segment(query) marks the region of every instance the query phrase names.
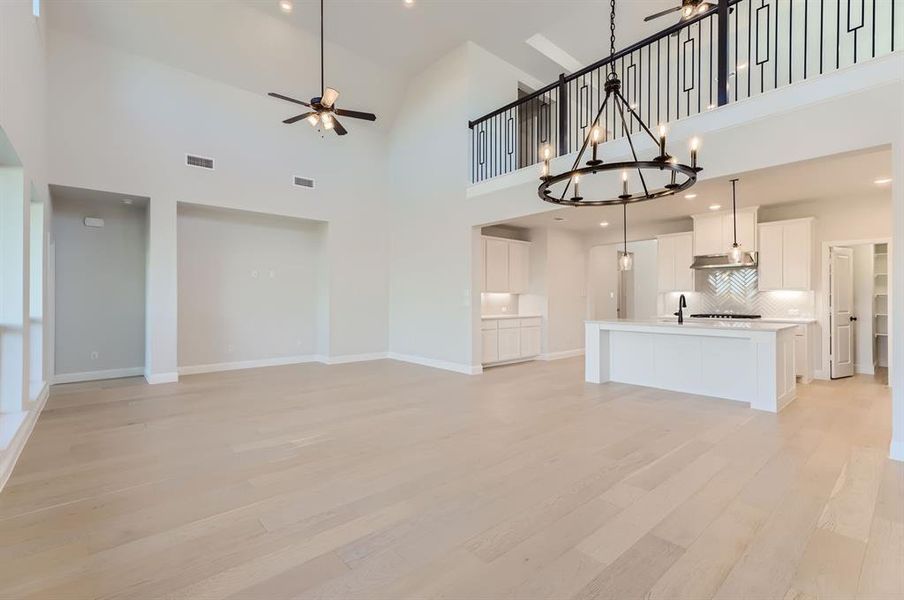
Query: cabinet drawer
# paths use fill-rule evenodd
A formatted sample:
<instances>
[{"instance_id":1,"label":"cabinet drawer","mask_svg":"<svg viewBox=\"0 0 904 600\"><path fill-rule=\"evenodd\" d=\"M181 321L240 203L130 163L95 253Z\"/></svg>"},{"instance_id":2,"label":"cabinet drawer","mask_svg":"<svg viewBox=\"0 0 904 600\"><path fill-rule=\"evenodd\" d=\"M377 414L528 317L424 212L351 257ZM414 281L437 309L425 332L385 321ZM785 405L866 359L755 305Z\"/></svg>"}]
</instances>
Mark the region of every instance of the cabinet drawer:
<instances>
[{"instance_id":1,"label":"cabinet drawer","mask_svg":"<svg viewBox=\"0 0 904 600\"><path fill-rule=\"evenodd\" d=\"M520 327L541 327L541 317L531 317L529 318L525 318L520 320Z\"/></svg>"},{"instance_id":2,"label":"cabinet drawer","mask_svg":"<svg viewBox=\"0 0 904 600\"><path fill-rule=\"evenodd\" d=\"M481 330L487 331L496 330L498 327L498 321L494 319L482 319L481 324Z\"/></svg>"},{"instance_id":3,"label":"cabinet drawer","mask_svg":"<svg viewBox=\"0 0 904 600\"><path fill-rule=\"evenodd\" d=\"M519 327L519 319L501 319L497 321L499 329L514 329Z\"/></svg>"}]
</instances>

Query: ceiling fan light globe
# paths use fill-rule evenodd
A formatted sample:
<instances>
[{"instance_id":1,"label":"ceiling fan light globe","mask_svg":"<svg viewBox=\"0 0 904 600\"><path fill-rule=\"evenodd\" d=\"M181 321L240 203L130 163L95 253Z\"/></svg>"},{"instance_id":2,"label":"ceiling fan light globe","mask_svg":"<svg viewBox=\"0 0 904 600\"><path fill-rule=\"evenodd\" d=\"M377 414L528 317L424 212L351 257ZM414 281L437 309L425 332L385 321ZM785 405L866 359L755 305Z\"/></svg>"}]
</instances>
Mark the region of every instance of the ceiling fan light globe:
<instances>
[{"instance_id":1,"label":"ceiling fan light globe","mask_svg":"<svg viewBox=\"0 0 904 600\"><path fill-rule=\"evenodd\" d=\"M331 107L339 96L339 92L333 88L327 87L324 91L320 103L325 107Z\"/></svg>"},{"instance_id":2,"label":"ceiling fan light globe","mask_svg":"<svg viewBox=\"0 0 904 600\"><path fill-rule=\"evenodd\" d=\"M316 127L319 122L319 116L316 112L310 116L306 118L306 120L312 127Z\"/></svg>"}]
</instances>

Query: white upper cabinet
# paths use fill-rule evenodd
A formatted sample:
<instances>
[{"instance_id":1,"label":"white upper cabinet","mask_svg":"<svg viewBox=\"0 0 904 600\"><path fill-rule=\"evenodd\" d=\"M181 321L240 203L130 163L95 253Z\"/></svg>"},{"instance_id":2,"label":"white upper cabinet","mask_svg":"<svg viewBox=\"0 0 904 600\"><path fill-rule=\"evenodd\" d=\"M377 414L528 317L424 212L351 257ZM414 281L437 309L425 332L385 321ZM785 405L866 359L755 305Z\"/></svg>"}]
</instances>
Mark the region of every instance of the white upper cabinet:
<instances>
[{"instance_id":1,"label":"white upper cabinet","mask_svg":"<svg viewBox=\"0 0 904 600\"><path fill-rule=\"evenodd\" d=\"M507 241L499 239L490 238L486 238L485 263L485 284L484 291L489 292L509 292L509 245Z\"/></svg>"},{"instance_id":2,"label":"white upper cabinet","mask_svg":"<svg viewBox=\"0 0 904 600\"><path fill-rule=\"evenodd\" d=\"M510 292L518 294L527 293L529 288L529 258L530 246L526 243L509 243L509 286Z\"/></svg>"},{"instance_id":3,"label":"white upper cabinet","mask_svg":"<svg viewBox=\"0 0 904 600\"><path fill-rule=\"evenodd\" d=\"M731 212L725 213L712 213L693 215L694 225L694 255L724 254L728 252L734 240L734 220ZM737 240L745 251L757 251L757 217L758 207L752 207L737 210Z\"/></svg>"},{"instance_id":4,"label":"white upper cabinet","mask_svg":"<svg viewBox=\"0 0 904 600\"><path fill-rule=\"evenodd\" d=\"M693 244L694 236L692 232L659 236L657 240L658 258L658 290L662 292L683 291L694 291L694 271L689 267L693 261Z\"/></svg>"},{"instance_id":5,"label":"white upper cabinet","mask_svg":"<svg viewBox=\"0 0 904 600\"><path fill-rule=\"evenodd\" d=\"M808 291L812 289L811 278L812 264L813 218L807 218L759 224L759 245L758 286L761 291L776 290L791 290Z\"/></svg>"},{"instance_id":6,"label":"white upper cabinet","mask_svg":"<svg viewBox=\"0 0 904 600\"><path fill-rule=\"evenodd\" d=\"M482 238L484 283L483 291L487 292L510 293L527 293L529 286L529 250L531 245L527 242L489 237Z\"/></svg>"}]
</instances>

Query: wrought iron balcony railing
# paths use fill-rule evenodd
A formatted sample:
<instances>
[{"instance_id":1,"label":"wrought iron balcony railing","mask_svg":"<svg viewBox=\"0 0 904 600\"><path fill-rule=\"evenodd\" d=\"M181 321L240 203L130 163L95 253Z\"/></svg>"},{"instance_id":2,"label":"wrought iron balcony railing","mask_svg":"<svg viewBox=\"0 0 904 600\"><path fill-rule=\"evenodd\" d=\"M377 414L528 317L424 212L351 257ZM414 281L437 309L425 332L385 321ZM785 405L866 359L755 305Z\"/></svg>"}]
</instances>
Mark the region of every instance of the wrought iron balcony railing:
<instances>
[{"instance_id":1,"label":"wrought iron balcony railing","mask_svg":"<svg viewBox=\"0 0 904 600\"><path fill-rule=\"evenodd\" d=\"M719 8L675 25L574 73L559 75L559 80L469 123L471 131L471 181L475 183L539 163L541 147L548 146L555 157L578 151L605 95L603 86L612 61L623 84L623 94L649 125L670 122L898 50L904 41L904 0L719 0ZM600 119L608 141L625 135L614 128L615 115L606 111Z\"/></svg>"}]
</instances>

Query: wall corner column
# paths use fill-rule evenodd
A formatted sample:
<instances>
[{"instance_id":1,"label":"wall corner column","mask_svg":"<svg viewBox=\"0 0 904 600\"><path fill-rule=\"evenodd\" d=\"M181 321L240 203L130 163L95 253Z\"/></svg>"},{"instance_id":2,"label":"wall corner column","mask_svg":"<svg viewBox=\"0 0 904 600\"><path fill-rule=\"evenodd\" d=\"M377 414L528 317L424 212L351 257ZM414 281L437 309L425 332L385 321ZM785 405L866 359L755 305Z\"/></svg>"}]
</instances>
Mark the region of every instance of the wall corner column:
<instances>
[{"instance_id":1,"label":"wall corner column","mask_svg":"<svg viewBox=\"0 0 904 600\"><path fill-rule=\"evenodd\" d=\"M890 319L891 343L889 349L889 383L892 388L892 438L888 457L904 462L904 365L900 362L904 354L904 123L899 128L898 136L892 147L892 201L893 221L891 282L891 302Z\"/></svg>"},{"instance_id":2,"label":"wall corner column","mask_svg":"<svg viewBox=\"0 0 904 600\"><path fill-rule=\"evenodd\" d=\"M178 382L177 344L178 340L178 297L177 292L178 272L177 249L177 202L169 197L152 196L149 203L148 216L146 287L145 373L145 379L151 384Z\"/></svg>"}]
</instances>

